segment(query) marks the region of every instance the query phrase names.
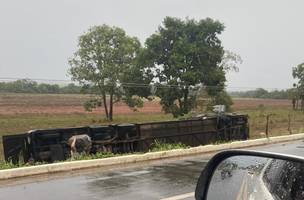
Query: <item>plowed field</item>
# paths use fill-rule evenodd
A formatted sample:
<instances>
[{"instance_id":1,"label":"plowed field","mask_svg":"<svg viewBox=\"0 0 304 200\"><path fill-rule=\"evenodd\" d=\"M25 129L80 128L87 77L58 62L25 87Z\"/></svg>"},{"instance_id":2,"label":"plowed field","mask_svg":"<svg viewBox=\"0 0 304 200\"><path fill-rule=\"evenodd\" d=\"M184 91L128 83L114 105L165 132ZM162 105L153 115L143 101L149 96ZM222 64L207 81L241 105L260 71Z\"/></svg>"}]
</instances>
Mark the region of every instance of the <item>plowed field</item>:
<instances>
[{"instance_id":1,"label":"plowed field","mask_svg":"<svg viewBox=\"0 0 304 200\"><path fill-rule=\"evenodd\" d=\"M91 97L88 95L74 95L62 94L58 95L48 94L0 94L0 114L4 115L7 114L21 114L25 113L29 114L33 113L50 114L63 114L82 113L86 113L83 107L83 103ZM234 99L234 103L233 107L234 111L241 110L255 109L262 105L266 107L281 108L287 108L292 106L290 100L259 99ZM161 113L161 107L158 101L145 101L143 108L138 109L138 113ZM117 103L114 107L114 114L132 114L135 112L123 103ZM93 113L99 113L104 109L100 108L93 111Z\"/></svg>"}]
</instances>

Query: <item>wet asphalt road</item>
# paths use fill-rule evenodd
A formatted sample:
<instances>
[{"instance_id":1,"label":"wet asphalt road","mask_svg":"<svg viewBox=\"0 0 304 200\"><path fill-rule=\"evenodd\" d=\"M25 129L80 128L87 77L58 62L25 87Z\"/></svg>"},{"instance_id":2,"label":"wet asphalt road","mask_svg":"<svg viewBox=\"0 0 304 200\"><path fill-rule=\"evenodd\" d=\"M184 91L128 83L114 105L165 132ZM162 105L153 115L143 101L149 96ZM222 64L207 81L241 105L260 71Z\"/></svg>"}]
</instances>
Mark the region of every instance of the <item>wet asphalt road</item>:
<instances>
[{"instance_id":1,"label":"wet asphalt road","mask_svg":"<svg viewBox=\"0 0 304 200\"><path fill-rule=\"evenodd\" d=\"M197 179L201 171L210 157L210 155L188 157L187 158L162 161L156 161L139 165L111 169L101 170L97 169L78 172L71 174L59 174L47 176L40 176L33 178L23 179L11 181L0 182L0 200L12 200L16 199L29 200L55 200L68 199L79 200L102 199L143 199L147 200L152 199L161 199L183 194L185 198L179 199L193 199L193 193L195 189ZM304 141L296 141L292 142L251 148L250 149L260 150L304 156Z\"/></svg>"}]
</instances>

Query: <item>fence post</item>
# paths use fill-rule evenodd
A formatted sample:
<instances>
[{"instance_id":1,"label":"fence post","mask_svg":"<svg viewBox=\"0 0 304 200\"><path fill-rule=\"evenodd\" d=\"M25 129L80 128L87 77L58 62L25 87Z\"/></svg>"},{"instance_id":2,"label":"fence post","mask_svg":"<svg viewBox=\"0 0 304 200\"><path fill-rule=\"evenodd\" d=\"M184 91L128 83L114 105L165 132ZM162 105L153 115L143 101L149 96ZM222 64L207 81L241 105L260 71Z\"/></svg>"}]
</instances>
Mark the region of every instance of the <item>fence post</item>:
<instances>
[{"instance_id":1,"label":"fence post","mask_svg":"<svg viewBox=\"0 0 304 200\"><path fill-rule=\"evenodd\" d=\"M288 128L289 134L292 134L291 125L291 116L292 115L288 114Z\"/></svg>"}]
</instances>

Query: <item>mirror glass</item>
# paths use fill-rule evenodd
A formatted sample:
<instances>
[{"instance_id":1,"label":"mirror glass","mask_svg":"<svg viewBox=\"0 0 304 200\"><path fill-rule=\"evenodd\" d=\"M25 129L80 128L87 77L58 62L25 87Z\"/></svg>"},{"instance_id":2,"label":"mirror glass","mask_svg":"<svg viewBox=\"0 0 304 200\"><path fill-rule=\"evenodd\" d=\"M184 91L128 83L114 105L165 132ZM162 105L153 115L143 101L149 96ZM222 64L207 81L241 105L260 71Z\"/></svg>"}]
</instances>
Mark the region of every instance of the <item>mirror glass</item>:
<instances>
[{"instance_id":1,"label":"mirror glass","mask_svg":"<svg viewBox=\"0 0 304 200\"><path fill-rule=\"evenodd\" d=\"M221 199L230 200L304 200L304 165L300 163L282 160L251 156L234 156L223 161L218 166L214 173L208 191L207 200L217 200Z\"/></svg>"}]
</instances>

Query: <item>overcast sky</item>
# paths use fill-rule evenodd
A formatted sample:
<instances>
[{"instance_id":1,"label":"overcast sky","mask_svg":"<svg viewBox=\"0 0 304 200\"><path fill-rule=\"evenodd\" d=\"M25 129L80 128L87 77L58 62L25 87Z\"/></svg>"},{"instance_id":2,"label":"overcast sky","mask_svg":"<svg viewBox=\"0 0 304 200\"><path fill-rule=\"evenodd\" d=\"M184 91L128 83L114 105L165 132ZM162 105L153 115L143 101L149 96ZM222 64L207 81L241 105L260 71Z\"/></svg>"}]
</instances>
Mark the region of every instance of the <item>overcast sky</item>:
<instances>
[{"instance_id":1,"label":"overcast sky","mask_svg":"<svg viewBox=\"0 0 304 200\"><path fill-rule=\"evenodd\" d=\"M78 36L84 32L91 26L105 24L122 27L129 35L136 36L143 42L149 36L156 31L165 16L170 16L182 18L188 17L198 19L209 17L216 19L225 24L226 28L221 37L224 48L239 54L243 60L239 73L228 73L228 88L241 87L287 88L292 86L293 80L291 74L292 67L304 61L304 28L303 24L304 16L304 0L298 0L182 0L82 0L0 0L0 77L44 78L49 79L67 79L68 59L76 49Z\"/></svg>"}]
</instances>

